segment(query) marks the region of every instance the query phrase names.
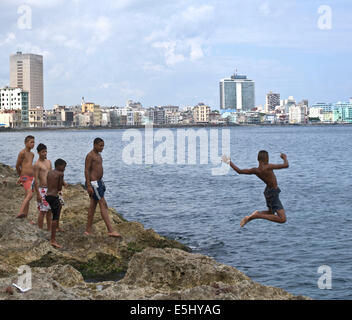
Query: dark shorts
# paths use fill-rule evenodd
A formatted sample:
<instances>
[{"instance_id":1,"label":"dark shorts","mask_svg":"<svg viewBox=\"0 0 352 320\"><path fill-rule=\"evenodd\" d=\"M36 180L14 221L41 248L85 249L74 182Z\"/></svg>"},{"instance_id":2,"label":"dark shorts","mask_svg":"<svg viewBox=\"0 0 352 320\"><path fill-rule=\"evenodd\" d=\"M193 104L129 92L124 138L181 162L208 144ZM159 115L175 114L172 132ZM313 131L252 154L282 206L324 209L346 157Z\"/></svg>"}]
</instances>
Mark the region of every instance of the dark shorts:
<instances>
[{"instance_id":1,"label":"dark shorts","mask_svg":"<svg viewBox=\"0 0 352 320\"><path fill-rule=\"evenodd\" d=\"M104 197L106 189L105 185L102 179L98 181L91 181L91 184L94 192L92 197L93 197L94 200L98 201L102 199Z\"/></svg>"},{"instance_id":2,"label":"dark shorts","mask_svg":"<svg viewBox=\"0 0 352 320\"><path fill-rule=\"evenodd\" d=\"M59 197L60 196L54 196L46 195L46 200L49 204L52 212L52 220L54 221L58 221L60 217L61 207L62 207L61 204Z\"/></svg>"},{"instance_id":3,"label":"dark shorts","mask_svg":"<svg viewBox=\"0 0 352 320\"><path fill-rule=\"evenodd\" d=\"M265 188L264 194L266 201L267 207L273 212L275 212L281 209L284 209L282 204L279 198L279 193L281 192L280 188L275 189L267 187Z\"/></svg>"}]
</instances>

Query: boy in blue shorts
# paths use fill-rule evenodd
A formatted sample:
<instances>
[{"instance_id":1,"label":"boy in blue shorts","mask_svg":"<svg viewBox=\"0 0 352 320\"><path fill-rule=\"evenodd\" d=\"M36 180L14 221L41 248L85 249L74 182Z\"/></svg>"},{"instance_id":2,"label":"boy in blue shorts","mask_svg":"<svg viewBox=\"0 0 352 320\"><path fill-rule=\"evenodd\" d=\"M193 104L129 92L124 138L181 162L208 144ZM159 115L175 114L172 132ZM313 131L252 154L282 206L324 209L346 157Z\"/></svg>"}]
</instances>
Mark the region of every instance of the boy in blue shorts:
<instances>
[{"instance_id":1,"label":"boy in blue shorts","mask_svg":"<svg viewBox=\"0 0 352 320\"><path fill-rule=\"evenodd\" d=\"M85 234L90 236L93 222L94 215L98 202L100 207L102 217L105 223L108 230L108 235L112 237L121 237L121 235L112 229L112 228L108 212L108 207L104 195L106 190L105 185L102 179L103 177L103 162L102 158L100 154L104 148L104 141L100 138L95 138L93 146L93 150L88 153L86 157L85 164L85 175L87 191L90 197L90 206L88 212L88 219Z\"/></svg>"},{"instance_id":2,"label":"boy in blue shorts","mask_svg":"<svg viewBox=\"0 0 352 320\"><path fill-rule=\"evenodd\" d=\"M255 211L250 215L245 217L241 220L240 225L242 227L251 220L258 219L264 219L278 223L286 223L286 218L285 211L279 198L280 189L278 186L276 177L273 170L281 169L289 167L287 157L284 153L279 156L284 160L284 164L270 164L268 152L262 149L258 154L259 167L248 169L240 169L235 165L232 162L229 157L225 156L222 157L222 161L228 164L239 174L254 174L266 184L266 188L264 194L268 210L264 211Z\"/></svg>"}]
</instances>

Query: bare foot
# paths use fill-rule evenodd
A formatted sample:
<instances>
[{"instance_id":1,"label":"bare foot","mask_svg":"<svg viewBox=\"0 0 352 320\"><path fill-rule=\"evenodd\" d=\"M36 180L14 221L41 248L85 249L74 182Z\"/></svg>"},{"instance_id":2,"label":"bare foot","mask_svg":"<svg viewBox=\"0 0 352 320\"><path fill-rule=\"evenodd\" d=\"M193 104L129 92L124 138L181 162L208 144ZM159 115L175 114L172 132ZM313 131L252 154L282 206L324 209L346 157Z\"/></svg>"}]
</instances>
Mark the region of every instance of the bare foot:
<instances>
[{"instance_id":1,"label":"bare foot","mask_svg":"<svg viewBox=\"0 0 352 320\"><path fill-rule=\"evenodd\" d=\"M59 232L65 232L64 229L60 228L57 228L56 231Z\"/></svg>"},{"instance_id":2,"label":"bare foot","mask_svg":"<svg viewBox=\"0 0 352 320\"><path fill-rule=\"evenodd\" d=\"M246 216L241 220L240 225L241 227L245 227L243 226L248 223L250 218L255 215L258 211L257 210L253 212L250 216Z\"/></svg>"},{"instance_id":3,"label":"bare foot","mask_svg":"<svg viewBox=\"0 0 352 320\"><path fill-rule=\"evenodd\" d=\"M248 222L249 216L245 216L241 221L240 224L241 227L245 227L243 226Z\"/></svg>"},{"instance_id":4,"label":"bare foot","mask_svg":"<svg viewBox=\"0 0 352 320\"><path fill-rule=\"evenodd\" d=\"M50 243L53 247L58 248L62 248L62 246L61 246L55 241L51 241Z\"/></svg>"},{"instance_id":5,"label":"bare foot","mask_svg":"<svg viewBox=\"0 0 352 320\"><path fill-rule=\"evenodd\" d=\"M35 224L37 223L32 220L30 220L30 224L33 225L37 225Z\"/></svg>"},{"instance_id":6,"label":"bare foot","mask_svg":"<svg viewBox=\"0 0 352 320\"><path fill-rule=\"evenodd\" d=\"M93 233L91 232L89 232L85 231L84 234L85 235L89 236Z\"/></svg>"},{"instance_id":7,"label":"bare foot","mask_svg":"<svg viewBox=\"0 0 352 320\"><path fill-rule=\"evenodd\" d=\"M122 236L118 233L116 231L112 231L114 232L108 233L109 236L114 237L121 237L122 239Z\"/></svg>"}]
</instances>

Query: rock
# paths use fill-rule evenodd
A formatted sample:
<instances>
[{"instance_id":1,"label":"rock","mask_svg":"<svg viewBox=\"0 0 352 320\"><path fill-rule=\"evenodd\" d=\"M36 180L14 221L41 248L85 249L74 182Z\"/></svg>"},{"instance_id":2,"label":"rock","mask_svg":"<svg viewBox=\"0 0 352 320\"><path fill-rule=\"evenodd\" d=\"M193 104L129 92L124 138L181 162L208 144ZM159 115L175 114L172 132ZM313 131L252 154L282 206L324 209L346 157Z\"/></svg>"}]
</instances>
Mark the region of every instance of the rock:
<instances>
[{"instance_id":1,"label":"rock","mask_svg":"<svg viewBox=\"0 0 352 320\"><path fill-rule=\"evenodd\" d=\"M87 218L89 200L86 190L79 184L66 186L63 191L64 205L59 226L65 230L57 233L57 242L63 246L59 251L49 244L50 233L29 223L29 219L36 221L37 213L35 198L31 201L28 219L15 219L24 196L23 188L17 184L17 178L15 170L5 165L0 164L0 201L2 208L0 219L0 289L0 299L44 299L70 299L74 300L89 299L97 300L104 299L307 299L303 296L296 297L281 289L264 286L254 282L245 275L232 267L221 264L204 255L190 253L191 249L178 242L161 236L151 229L146 230L141 223L127 221L113 209L109 208L109 213L113 228L122 235L122 239L108 237L105 224L102 220L98 208L94 218L92 235L84 235ZM18 281L17 269L23 265L30 265L32 274L32 289L24 294L15 289L12 295L5 289Z\"/></svg>"},{"instance_id":2,"label":"rock","mask_svg":"<svg viewBox=\"0 0 352 320\"><path fill-rule=\"evenodd\" d=\"M229 299L295 299L295 296L286 292L282 289L261 285L253 281L243 273L234 268L217 262L211 258L200 254L192 254L176 249L166 248L168 249L148 248L139 253L136 253L130 261L126 275L116 286L116 291L121 291L126 285L134 291L134 298L139 290L145 294L153 292L152 299L186 299L190 300Z\"/></svg>"}]
</instances>

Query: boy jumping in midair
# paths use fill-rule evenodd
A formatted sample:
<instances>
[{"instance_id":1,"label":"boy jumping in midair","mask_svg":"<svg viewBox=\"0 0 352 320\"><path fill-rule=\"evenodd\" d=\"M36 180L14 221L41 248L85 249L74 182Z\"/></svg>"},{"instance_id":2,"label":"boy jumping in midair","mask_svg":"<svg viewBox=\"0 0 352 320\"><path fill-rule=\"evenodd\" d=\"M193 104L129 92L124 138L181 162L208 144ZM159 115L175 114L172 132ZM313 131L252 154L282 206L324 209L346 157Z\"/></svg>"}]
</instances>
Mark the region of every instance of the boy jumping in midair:
<instances>
[{"instance_id":1,"label":"boy jumping in midair","mask_svg":"<svg viewBox=\"0 0 352 320\"><path fill-rule=\"evenodd\" d=\"M242 227L251 220L256 219L264 219L279 223L286 223L286 218L285 211L279 198L279 194L281 191L278 186L276 177L273 170L281 169L289 167L287 157L284 153L279 156L284 160L284 164L270 164L268 152L264 150L258 152L258 159L259 165L257 168L245 169L240 169L235 165L232 162L228 156L223 155L222 161L228 164L239 174L255 174L259 178L267 185L264 194L267 204L268 210L264 211L255 211L250 215L245 217L241 220L240 225Z\"/></svg>"}]
</instances>

